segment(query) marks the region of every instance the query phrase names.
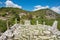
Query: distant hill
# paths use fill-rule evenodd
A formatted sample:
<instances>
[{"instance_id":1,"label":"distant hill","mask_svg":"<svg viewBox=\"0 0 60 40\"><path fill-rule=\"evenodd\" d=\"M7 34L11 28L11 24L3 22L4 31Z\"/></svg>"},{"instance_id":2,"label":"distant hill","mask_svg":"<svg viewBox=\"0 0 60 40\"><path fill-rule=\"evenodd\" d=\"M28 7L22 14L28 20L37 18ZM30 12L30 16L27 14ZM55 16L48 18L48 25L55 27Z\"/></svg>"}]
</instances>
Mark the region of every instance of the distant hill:
<instances>
[{"instance_id":1,"label":"distant hill","mask_svg":"<svg viewBox=\"0 0 60 40\"><path fill-rule=\"evenodd\" d=\"M37 11L31 12L34 14L39 17L40 16L44 17L48 19L55 19L59 17L60 17L60 14L59 14L55 12L50 9L42 9Z\"/></svg>"},{"instance_id":2,"label":"distant hill","mask_svg":"<svg viewBox=\"0 0 60 40\"><path fill-rule=\"evenodd\" d=\"M14 16L14 14L26 13L26 11L18 8L9 8L4 7L0 8L0 17L10 17Z\"/></svg>"},{"instance_id":3,"label":"distant hill","mask_svg":"<svg viewBox=\"0 0 60 40\"><path fill-rule=\"evenodd\" d=\"M58 27L60 30L60 24L59 26L60 22L60 14L57 13L49 9L43 9L35 11L30 11L32 12L24 10L23 9L15 8L4 7L0 8L0 32L4 32L7 28L6 29L7 24L6 26L8 20L9 25L8 23L9 27L10 27L14 24L15 24L16 19L15 21L16 18L19 24L19 22L25 22L22 20L31 20L31 24L35 24L36 22L34 21L38 20L40 24L44 23L42 22L45 21L47 25L52 25L52 24L54 20L58 20Z\"/></svg>"}]
</instances>

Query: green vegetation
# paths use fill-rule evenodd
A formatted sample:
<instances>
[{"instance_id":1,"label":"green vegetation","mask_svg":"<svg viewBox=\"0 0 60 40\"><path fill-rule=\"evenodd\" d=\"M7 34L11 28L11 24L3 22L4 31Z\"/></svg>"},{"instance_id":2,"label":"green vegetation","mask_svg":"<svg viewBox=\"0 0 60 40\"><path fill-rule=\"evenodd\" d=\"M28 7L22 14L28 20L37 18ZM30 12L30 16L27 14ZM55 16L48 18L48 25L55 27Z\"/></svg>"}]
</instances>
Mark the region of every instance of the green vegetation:
<instances>
[{"instance_id":1,"label":"green vegetation","mask_svg":"<svg viewBox=\"0 0 60 40\"><path fill-rule=\"evenodd\" d=\"M0 32L4 32L6 29L6 21L0 20Z\"/></svg>"},{"instance_id":2,"label":"green vegetation","mask_svg":"<svg viewBox=\"0 0 60 40\"><path fill-rule=\"evenodd\" d=\"M19 24L21 22L22 24L24 24L24 20L30 20L32 25L35 25L36 24L36 20L38 20L39 21L39 24L43 24L44 21L46 22L46 25L52 25L53 23L56 20L58 21L58 28L60 30L60 14L57 13L49 9L42 9L43 10L33 11L33 12L26 11L18 8L9 8L8 7L6 8L6 7L2 7L2 8L0 8L0 32L4 32L8 28L6 28L7 26L6 24L8 20L8 25L9 25L9 27L10 27L15 24L16 19ZM21 18L20 18L21 15ZM23 13L23 14L22 13ZM22 14L22 15L21 14ZM5 19L5 20L4 19Z\"/></svg>"}]
</instances>

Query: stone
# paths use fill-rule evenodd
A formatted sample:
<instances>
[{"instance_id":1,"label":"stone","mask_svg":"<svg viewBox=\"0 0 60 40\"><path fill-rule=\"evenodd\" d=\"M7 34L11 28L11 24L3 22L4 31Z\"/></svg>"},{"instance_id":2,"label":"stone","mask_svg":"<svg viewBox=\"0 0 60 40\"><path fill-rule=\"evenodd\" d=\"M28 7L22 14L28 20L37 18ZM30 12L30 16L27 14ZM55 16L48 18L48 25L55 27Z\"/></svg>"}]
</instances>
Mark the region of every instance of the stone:
<instances>
[{"instance_id":1,"label":"stone","mask_svg":"<svg viewBox=\"0 0 60 40\"><path fill-rule=\"evenodd\" d=\"M17 40L58 40L59 39L60 40L59 36L60 38L59 34L60 36L60 31L58 31L56 27L57 27L57 22L56 20L53 24L53 26L44 25L46 26L42 25L44 24L38 25L32 25L31 26L30 21L28 21L24 24L26 25L15 24L9 29L4 32L0 37L0 40L14 40L12 39ZM47 35L48 35L48 36L47 37Z\"/></svg>"},{"instance_id":2,"label":"stone","mask_svg":"<svg viewBox=\"0 0 60 40\"><path fill-rule=\"evenodd\" d=\"M25 20L25 25L30 25L30 21L29 20Z\"/></svg>"}]
</instances>

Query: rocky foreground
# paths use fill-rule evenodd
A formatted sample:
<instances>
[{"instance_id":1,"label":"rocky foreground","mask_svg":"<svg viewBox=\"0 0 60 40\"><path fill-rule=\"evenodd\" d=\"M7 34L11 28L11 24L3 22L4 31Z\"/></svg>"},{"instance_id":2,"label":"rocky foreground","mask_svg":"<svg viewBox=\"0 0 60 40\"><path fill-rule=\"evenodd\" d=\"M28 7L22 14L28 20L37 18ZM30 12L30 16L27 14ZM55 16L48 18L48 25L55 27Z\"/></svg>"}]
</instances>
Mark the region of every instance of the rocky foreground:
<instances>
[{"instance_id":1,"label":"rocky foreground","mask_svg":"<svg viewBox=\"0 0 60 40\"><path fill-rule=\"evenodd\" d=\"M53 26L41 25L42 24L34 25L24 25L16 24L9 29L0 36L0 40L60 40L60 31L58 31L57 26L57 22L56 20L53 24Z\"/></svg>"}]
</instances>

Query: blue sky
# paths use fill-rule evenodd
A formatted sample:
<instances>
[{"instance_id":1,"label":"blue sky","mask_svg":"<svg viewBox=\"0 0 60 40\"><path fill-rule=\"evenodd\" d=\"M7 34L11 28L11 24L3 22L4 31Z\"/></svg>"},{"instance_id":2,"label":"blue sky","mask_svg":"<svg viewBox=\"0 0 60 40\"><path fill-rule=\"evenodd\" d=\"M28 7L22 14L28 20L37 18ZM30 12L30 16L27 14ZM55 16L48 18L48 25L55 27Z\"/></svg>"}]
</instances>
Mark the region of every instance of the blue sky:
<instances>
[{"instance_id":1,"label":"blue sky","mask_svg":"<svg viewBox=\"0 0 60 40\"><path fill-rule=\"evenodd\" d=\"M36 8L41 9L42 8L43 9L45 7L46 8L48 6L48 8L52 8L52 9L55 9L56 12L56 9L55 8L58 8L57 10L59 10L60 11L60 8L57 7L60 7L60 0L0 0L0 8L2 6L5 7L7 3L5 3L6 1L11 1L15 5L16 4L18 6L22 7L22 9L24 9L24 10L28 10L28 11L34 10L35 9L36 10ZM37 5L38 7L36 7ZM54 8L54 7L56 7ZM12 5L12 4L11 4Z\"/></svg>"}]
</instances>

